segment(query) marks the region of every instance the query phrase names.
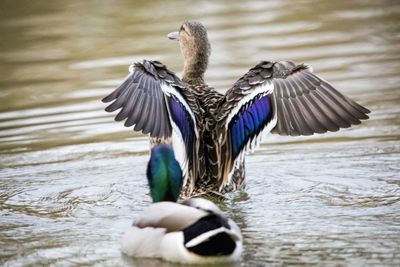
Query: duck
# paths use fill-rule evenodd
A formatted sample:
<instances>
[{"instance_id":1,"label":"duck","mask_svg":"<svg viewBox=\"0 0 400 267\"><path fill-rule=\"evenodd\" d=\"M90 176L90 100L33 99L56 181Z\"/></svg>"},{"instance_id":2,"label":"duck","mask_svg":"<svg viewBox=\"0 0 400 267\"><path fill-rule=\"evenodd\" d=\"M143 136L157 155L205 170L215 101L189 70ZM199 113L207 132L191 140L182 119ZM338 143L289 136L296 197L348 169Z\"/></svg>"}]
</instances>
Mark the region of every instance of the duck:
<instances>
[{"instance_id":1,"label":"duck","mask_svg":"<svg viewBox=\"0 0 400 267\"><path fill-rule=\"evenodd\" d=\"M212 201L202 198L191 198L177 203L183 183L183 177L180 165L175 157L173 149L170 144L158 144L153 147L147 169L147 176L150 189L150 193L153 203L144 210L136 219L132 226L126 231L121 240L121 251L128 256L138 258L159 258L166 261L187 264L202 264L234 262L240 260L243 248L241 231L235 222L227 217Z\"/></svg>"},{"instance_id":2,"label":"duck","mask_svg":"<svg viewBox=\"0 0 400 267\"><path fill-rule=\"evenodd\" d=\"M194 196L209 192L222 194L245 188L245 155L257 148L265 135L269 133L287 136L303 136L333 132L356 125L369 118L369 110L338 91L327 81L312 72L312 68L305 64L297 64L291 61L271 61L263 60L244 74L223 94L205 83L204 75L207 69L211 50L206 29L202 23L194 21L185 21L178 31L167 34L168 38L178 42L184 63L182 78L178 77L162 63L156 60L145 60L141 63L135 63L129 67L129 73L120 86L102 100L106 103L112 102L104 109L109 113L121 109L115 117L116 122L125 120L125 126L149 135L151 146L163 143L172 144L177 159L183 171L184 179L182 196Z\"/></svg>"}]
</instances>

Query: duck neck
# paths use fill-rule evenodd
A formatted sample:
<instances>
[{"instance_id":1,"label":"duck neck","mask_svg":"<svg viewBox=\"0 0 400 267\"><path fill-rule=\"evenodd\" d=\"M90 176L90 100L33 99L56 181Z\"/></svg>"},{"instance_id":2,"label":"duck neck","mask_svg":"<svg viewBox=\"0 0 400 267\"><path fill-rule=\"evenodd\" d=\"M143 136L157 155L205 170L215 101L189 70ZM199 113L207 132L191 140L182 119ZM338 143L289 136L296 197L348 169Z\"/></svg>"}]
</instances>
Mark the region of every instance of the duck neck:
<instances>
[{"instance_id":1,"label":"duck neck","mask_svg":"<svg viewBox=\"0 0 400 267\"><path fill-rule=\"evenodd\" d=\"M204 83L204 74L207 68L208 64L208 55L206 51L202 52L198 51L197 52L191 55L185 55L184 62L183 76L182 79L185 82L190 84L197 83Z\"/></svg>"}]
</instances>

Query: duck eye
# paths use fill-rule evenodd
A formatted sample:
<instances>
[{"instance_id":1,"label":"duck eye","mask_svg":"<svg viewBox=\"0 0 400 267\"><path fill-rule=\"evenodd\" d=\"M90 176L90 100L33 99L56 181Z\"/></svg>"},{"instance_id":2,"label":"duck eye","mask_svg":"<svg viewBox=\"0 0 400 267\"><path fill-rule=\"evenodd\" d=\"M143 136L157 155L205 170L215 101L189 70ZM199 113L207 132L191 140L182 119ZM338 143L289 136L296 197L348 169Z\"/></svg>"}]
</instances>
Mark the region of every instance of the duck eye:
<instances>
[{"instance_id":1,"label":"duck eye","mask_svg":"<svg viewBox=\"0 0 400 267\"><path fill-rule=\"evenodd\" d=\"M180 29L180 33L182 31L184 31L187 35L192 36L190 32L182 25Z\"/></svg>"}]
</instances>

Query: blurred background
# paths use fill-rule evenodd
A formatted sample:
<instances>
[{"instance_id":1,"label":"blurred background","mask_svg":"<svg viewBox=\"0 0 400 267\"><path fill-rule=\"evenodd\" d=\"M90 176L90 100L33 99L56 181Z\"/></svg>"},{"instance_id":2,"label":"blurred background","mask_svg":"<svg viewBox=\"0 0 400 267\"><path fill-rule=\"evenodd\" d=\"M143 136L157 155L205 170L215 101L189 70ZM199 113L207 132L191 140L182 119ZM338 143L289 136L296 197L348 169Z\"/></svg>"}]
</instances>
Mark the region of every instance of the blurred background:
<instances>
[{"instance_id":1,"label":"blurred background","mask_svg":"<svg viewBox=\"0 0 400 267\"><path fill-rule=\"evenodd\" d=\"M55 1L1 0L0 6L0 265L9 266L64 265L139 266L175 266L155 260L130 260L120 254L118 240L133 220L150 202L145 176L145 168L148 157L148 138L113 121L114 114L107 114L100 100L117 86L126 75L128 64L146 59L160 60L179 75L183 65L178 45L165 37L169 32L177 31L184 20L199 20L208 28L212 51L209 69L206 76L207 83L224 92L242 75L261 60L290 60L311 65L316 72L345 94L372 110L371 118L360 125L334 133L304 137L284 137L269 135L260 149L247 157L247 187L245 191L231 194L219 204L242 228L246 245L241 266L313 265L384 266L400 266L400 154L400 52L400 3L396 1L326 1L322 0L222 1Z\"/></svg>"}]
</instances>

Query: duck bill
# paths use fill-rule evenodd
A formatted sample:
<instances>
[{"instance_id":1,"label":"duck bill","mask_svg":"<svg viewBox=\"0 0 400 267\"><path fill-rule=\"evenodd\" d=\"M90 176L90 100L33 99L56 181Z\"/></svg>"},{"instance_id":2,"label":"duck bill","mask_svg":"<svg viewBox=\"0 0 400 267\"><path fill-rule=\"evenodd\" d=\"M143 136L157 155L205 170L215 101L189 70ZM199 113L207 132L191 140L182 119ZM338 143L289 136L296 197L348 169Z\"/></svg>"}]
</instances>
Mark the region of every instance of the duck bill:
<instances>
[{"instance_id":1,"label":"duck bill","mask_svg":"<svg viewBox=\"0 0 400 267\"><path fill-rule=\"evenodd\" d=\"M179 40L179 32L172 32L168 34L167 37L171 40Z\"/></svg>"}]
</instances>

